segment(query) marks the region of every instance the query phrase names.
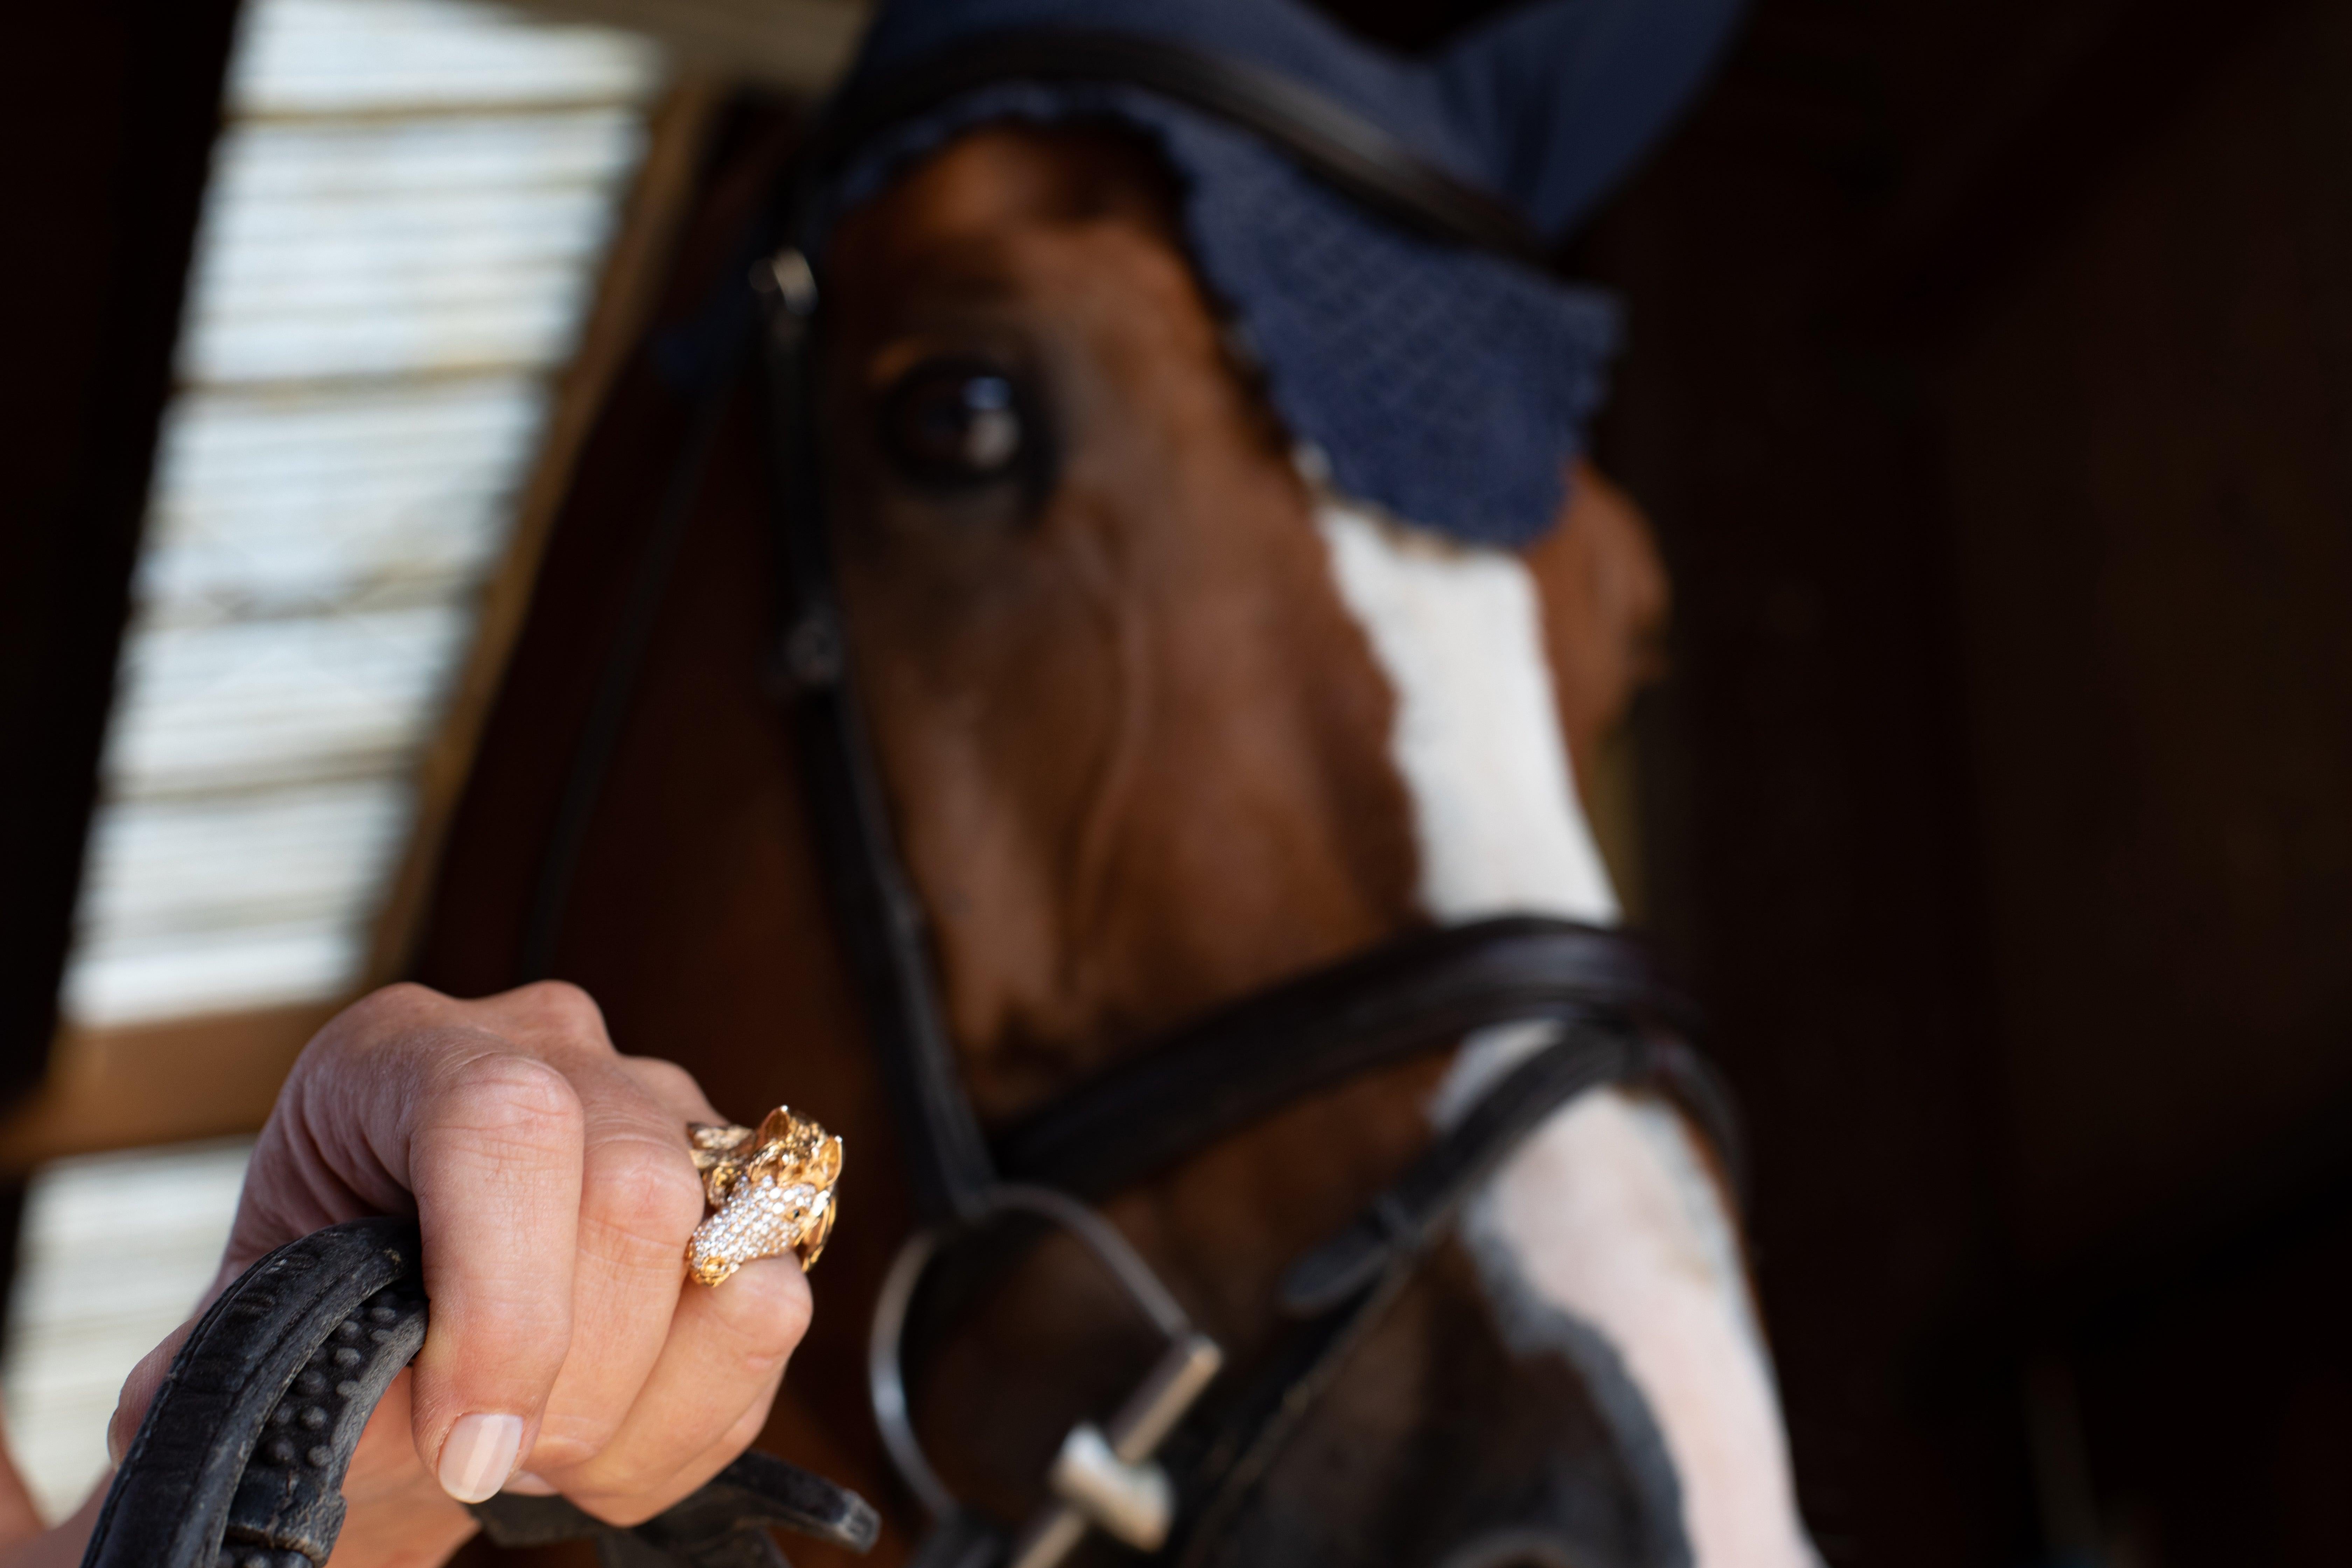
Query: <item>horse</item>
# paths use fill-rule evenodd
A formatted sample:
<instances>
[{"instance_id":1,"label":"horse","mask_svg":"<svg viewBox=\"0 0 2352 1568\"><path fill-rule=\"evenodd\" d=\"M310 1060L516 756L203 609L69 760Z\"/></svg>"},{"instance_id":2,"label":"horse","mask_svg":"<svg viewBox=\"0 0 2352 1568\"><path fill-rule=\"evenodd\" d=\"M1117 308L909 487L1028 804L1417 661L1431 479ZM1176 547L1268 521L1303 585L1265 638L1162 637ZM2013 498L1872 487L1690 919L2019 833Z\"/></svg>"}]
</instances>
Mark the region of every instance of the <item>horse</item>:
<instances>
[{"instance_id":1,"label":"horse","mask_svg":"<svg viewBox=\"0 0 2352 1568\"><path fill-rule=\"evenodd\" d=\"M1286 429L1189 256L1168 168L1117 129L988 122L962 130L839 219L824 271L826 530L882 805L928 924L944 1037L980 1123L1003 1131L1220 1006L1418 931L1514 913L1612 925L1620 913L1578 786L1654 657L1669 590L1639 509L1580 460L1554 524L1520 550L1465 545L1344 494ZM450 844L416 973L457 994L509 984L538 932L549 971L592 996L623 1047L684 1064L723 1108L792 1102L845 1136L852 1161L810 1331L761 1445L886 1501L881 1562L909 1561L920 1523L868 1400L866 1328L921 1203L819 861L807 767L777 719L777 574L760 400L740 378L715 398L655 575L627 537L561 536ZM1810 1562L1725 1170L1672 1098L1633 1084L1595 1088L1549 1116L1491 1178L1303 1414L1208 1559L1222 1563L1781 1564ZM1307 1094L1102 1200L1100 1215L1235 1366L1277 1354L1293 1259L1350 1221L1543 1038L1507 1025ZM959 1502L1001 1521L1033 1515L1073 1420L1114 1405L1151 1356L1151 1329L1076 1238L1001 1245L951 1304L914 1393L914 1427ZM646 617L608 757L584 797L562 762L597 702L573 634L636 593ZM543 868L569 799L578 807L551 913Z\"/></svg>"}]
</instances>

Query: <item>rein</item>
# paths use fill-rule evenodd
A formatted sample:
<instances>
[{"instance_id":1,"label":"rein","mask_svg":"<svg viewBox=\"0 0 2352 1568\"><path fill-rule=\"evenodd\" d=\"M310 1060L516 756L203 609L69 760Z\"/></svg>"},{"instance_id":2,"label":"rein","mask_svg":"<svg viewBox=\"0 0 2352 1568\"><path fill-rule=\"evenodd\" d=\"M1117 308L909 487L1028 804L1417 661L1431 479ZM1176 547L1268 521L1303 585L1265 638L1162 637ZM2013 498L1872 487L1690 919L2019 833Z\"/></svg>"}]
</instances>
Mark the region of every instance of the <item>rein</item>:
<instances>
[{"instance_id":1,"label":"rein","mask_svg":"<svg viewBox=\"0 0 2352 1568\"><path fill-rule=\"evenodd\" d=\"M83 1568L325 1568L344 1521L343 1479L374 1406L424 1342L428 1321L418 1228L413 1220L377 1217L331 1226L272 1251L229 1285L191 1331L121 1461L82 1559ZM877 1539L880 1517L857 1495L766 1454L747 1451L691 1497L633 1529L606 1525L561 1498L501 1494L471 1509L493 1542L510 1547L592 1539L605 1568L790 1568L768 1531L778 1526L862 1553Z\"/></svg>"}]
</instances>

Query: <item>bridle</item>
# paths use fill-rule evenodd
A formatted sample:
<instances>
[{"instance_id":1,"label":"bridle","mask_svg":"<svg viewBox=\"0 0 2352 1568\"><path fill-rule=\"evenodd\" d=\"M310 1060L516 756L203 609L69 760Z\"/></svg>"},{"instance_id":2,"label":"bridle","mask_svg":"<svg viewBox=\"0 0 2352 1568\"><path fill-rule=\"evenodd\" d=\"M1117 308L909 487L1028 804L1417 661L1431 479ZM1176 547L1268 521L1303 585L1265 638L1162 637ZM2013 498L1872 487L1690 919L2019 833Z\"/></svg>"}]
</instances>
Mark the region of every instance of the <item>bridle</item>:
<instances>
[{"instance_id":1,"label":"bridle","mask_svg":"<svg viewBox=\"0 0 2352 1568\"><path fill-rule=\"evenodd\" d=\"M897 848L856 688L827 535L817 374L824 328L809 236L818 192L872 138L971 89L1013 80L1090 82L1139 89L1252 132L1316 178L1416 234L1542 267L1545 248L1507 209L1315 91L1259 68L1139 37L1040 30L982 43L892 74L835 105L804 146L755 247L772 489L786 610L775 660L838 931L854 972L922 1225L887 1277L871 1336L869 1379L877 1423L900 1477L934 1518L919 1568L1053 1568L1092 1530L1188 1568L1213 1553L1282 1447L1480 1185L1556 1109L1597 1085L1641 1081L1666 1089L1702 1124L1737 1186L1738 1158L1728 1102L1686 1039L1696 1019L1627 935L1556 920L1515 916L1423 930L1235 1001L991 1138L968 1099L944 1024L921 904ZM414 1224L373 1219L328 1228L266 1257L219 1297L186 1342L118 1473L85 1558L85 1568L322 1568L341 1525L341 1483L370 1411L423 1340L427 1310ZM1279 1287L1287 1333L1250 1376L1220 1387L1223 1354L1092 1202L1138 1184L1297 1100L1377 1068L1442 1050L1484 1027L1535 1022L1551 1033L1445 1128L1354 1221L1292 1263ZM1011 1215L1062 1230L1099 1263L1167 1342L1160 1361L1114 1415L1073 1428L1047 1478L1054 1500L1016 1533L961 1504L929 1463L909 1416L899 1345L927 1272L959 1237ZM769 1528L781 1525L860 1552L874 1542L879 1517L854 1494L766 1455L747 1452L695 1497L629 1530L602 1524L559 1498L499 1497L475 1510L494 1541L515 1546L592 1537L608 1568L783 1568ZM570 771L524 933L525 970L543 971L586 819L604 774L696 481L713 445L723 384L690 434Z\"/></svg>"},{"instance_id":2,"label":"bridle","mask_svg":"<svg viewBox=\"0 0 2352 1568\"><path fill-rule=\"evenodd\" d=\"M820 192L873 139L971 90L1006 81L1078 82L1139 89L1254 132L1316 178L1422 237L1543 266L1546 247L1505 205L1425 161L1376 125L1288 78L1169 43L1126 36L1035 30L959 48L864 85L829 110L804 146L752 276L763 307L772 484L786 609L776 660L833 907L896 1119L922 1231L908 1243L887 1285L871 1339L870 1380L877 1422L902 1478L934 1517L920 1568L1053 1568L1091 1525L1174 1563L1201 1562L1339 1362L1406 1283L1465 1199L1556 1108L1599 1084L1646 1079L1670 1089L1712 1133L1727 1167L1736 1165L1727 1103L1685 1038L1694 1016L1625 934L1538 917L1509 917L1418 931L1235 1002L992 1138L968 1098L947 1030L921 902L896 845L848 651L828 535L819 374L824 327L813 241ZM1555 1037L1492 1088L1350 1226L1297 1260L1285 1277L1281 1303L1295 1330L1251 1384L1195 1406L1222 1360L1114 1230L1088 1207L1302 1098L1378 1068L1444 1048L1480 1027L1532 1021L1552 1025ZM923 1456L908 1411L898 1342L923 1270L949 1241L1013 1211L1070 1231L1158 1326L1168 1348L1108 1428L1074 1427L1049 1478L1055 1499L1015 1535L959 1503Z\"/></svg>"},{"instance_id":3,"label":"bridle","mask_svg":"<svg viewBox=\"0 0 2352 1568\"><path fill-rule=\"evenodd\" d=\"M1013 80L1077 81L1135 86L1253 130L1349 195L1430 237L1538 261L1541 245L1508 210L1414 154L1380 128L1286 78L1171 44L1119 35L1040 31L1018 34L922 61L868 86L835 105L815 127L786 183L767 258L751 274L765 306L772 479L787 613L778 657L834 900L901 1127L910 1134L907 1161L919 1210L930 1219L964 1215L998 1178L986 1140L964 1091L943 1024L920 903L895 845L849 663L827 532L817 368L823 346L817 280L809 260L822 193L845 163L879 134L973 89Z\"/></svg>"}]
</instances>

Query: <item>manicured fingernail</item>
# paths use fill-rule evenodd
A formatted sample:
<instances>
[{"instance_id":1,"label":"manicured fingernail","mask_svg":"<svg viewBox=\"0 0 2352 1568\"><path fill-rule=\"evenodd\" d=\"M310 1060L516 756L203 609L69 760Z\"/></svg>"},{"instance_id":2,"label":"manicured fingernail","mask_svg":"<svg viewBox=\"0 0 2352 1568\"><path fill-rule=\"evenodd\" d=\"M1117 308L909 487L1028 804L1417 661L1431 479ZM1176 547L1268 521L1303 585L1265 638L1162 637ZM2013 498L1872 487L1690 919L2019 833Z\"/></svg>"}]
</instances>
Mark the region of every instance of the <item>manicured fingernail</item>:
<instances>
[{"instance_id":1,"label":"manicured fingernail","mask_svg":"<svg viewBox=\"0 0 2352 1568\"><path fill-rule=\"evenodd\" d=\"M518 1468L509 1477L502 1489L509 1493L532 1496L553 1496L559 1489L530 1470Z\"/></svg>"},{"instance_id":2,"label":"manicured fingernail","mask_svg":"<svg viewBox=\"0 0 2352 1568\"><path fill-rule=\"evenodd\" d=\"M437 1478L445 1491L463 1503L483 1502L501 1489L519 1458L524 1423L520 1416L500 1414L470 1414L457 1420L442 1447Z\"/></svg>"}]
</instances>

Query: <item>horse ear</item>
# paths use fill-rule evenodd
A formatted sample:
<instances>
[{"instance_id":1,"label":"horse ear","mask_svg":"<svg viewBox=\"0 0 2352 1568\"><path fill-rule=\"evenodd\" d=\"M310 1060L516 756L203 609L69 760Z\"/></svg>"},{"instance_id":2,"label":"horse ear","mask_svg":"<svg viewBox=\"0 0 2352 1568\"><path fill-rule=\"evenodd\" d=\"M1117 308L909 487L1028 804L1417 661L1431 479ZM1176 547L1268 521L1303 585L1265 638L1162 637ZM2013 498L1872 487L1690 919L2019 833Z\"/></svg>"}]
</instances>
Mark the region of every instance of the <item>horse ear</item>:
<instances>
[{"instance_id":1,"label":"horse ear","mask_svg":"<svg viewBox=\"0 0 2352 1568\"><path fill-rule=\"evenodd\" d=\"M1518 205L1546 237L1560 239L1631 170L1696 89L1724 49L1743 0L1543 0L1514 10L1461 37L1433 61L1443 101L1454 123L1479 151L1487 182Z\"/></svg>"}]
</instances>

